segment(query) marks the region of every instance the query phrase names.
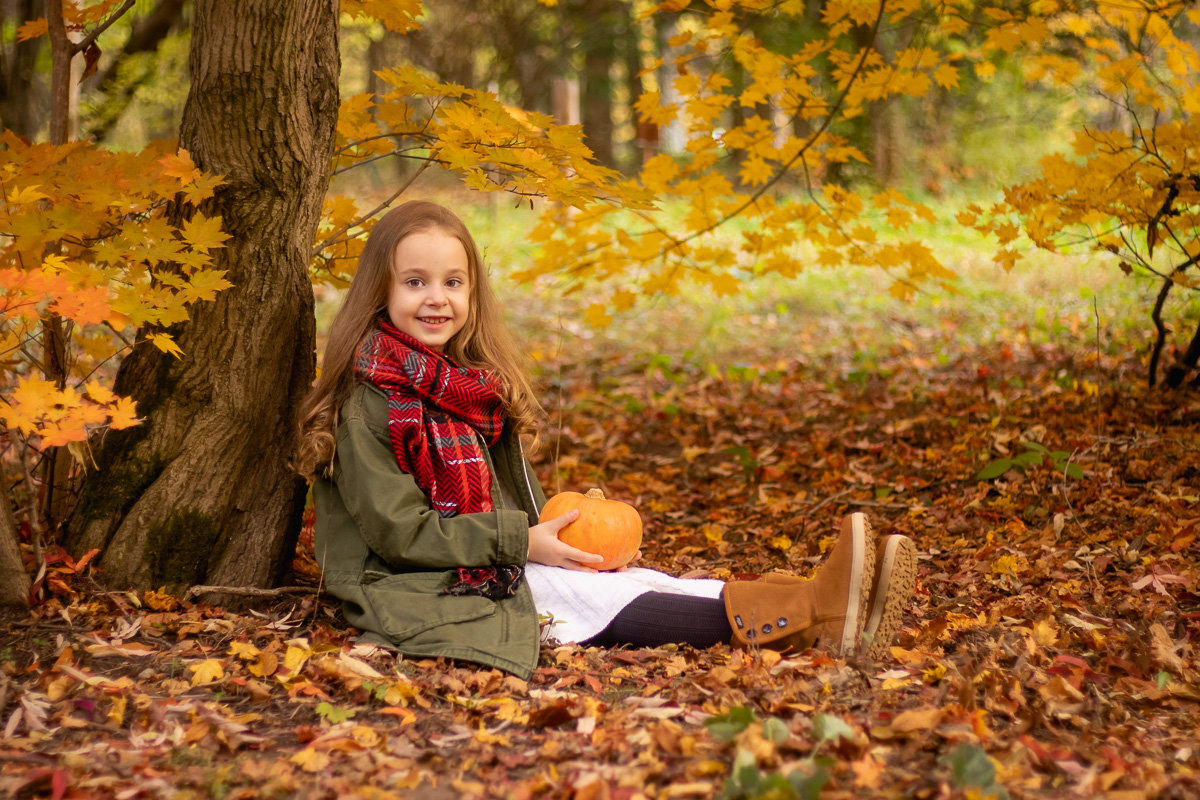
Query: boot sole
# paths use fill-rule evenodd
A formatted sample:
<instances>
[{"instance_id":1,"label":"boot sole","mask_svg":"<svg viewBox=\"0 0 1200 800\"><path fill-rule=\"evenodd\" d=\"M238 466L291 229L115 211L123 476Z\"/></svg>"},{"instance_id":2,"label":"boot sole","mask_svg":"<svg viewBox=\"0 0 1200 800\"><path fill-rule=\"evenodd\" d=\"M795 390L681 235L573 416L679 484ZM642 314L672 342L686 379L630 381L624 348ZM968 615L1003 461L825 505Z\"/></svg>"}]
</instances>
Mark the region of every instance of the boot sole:
<instances>
[{"instance_id":1,"label":"boot sole","mask_svg":"<svg viewBox=\"0 0 1200 800\"><path fill-rule=\"evenodd\" d=\"M917 557L915 546L907 536L893 535L885 538L884 550L875 579L875 588L872 606L864 629L863 640L866 656L873 660L879 660L886 654L895 635L915 587Z\"/></svg>"},{"instance_id":2,"label":"boot sole","mask_svg":"<svg viewBox=\"0 0 1200 800\"><path fill-rule=\"evenodd\" d=\"M853 653L857 648L867 621L869 600L873 582L866 568L873 567L875 562L874 543L870 524L864 513L856 512L847 516L843 521L843 535L848 533L852 536L853 552L853 563L845 621L837 650L838 654L845 656Z\"/></svg>"}]
</instances>

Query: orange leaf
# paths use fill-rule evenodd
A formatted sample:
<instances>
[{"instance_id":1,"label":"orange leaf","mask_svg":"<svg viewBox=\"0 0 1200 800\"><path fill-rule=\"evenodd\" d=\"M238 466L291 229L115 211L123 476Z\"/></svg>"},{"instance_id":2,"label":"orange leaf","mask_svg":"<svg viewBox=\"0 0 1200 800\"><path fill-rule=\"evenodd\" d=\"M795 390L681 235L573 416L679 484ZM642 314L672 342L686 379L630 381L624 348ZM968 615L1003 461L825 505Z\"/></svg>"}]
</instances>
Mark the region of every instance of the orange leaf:
<instances>
[{"instance_id":1,"label":"orange leaf","mask_svg":"<svg viewBox=\"0 0 1200 800\"><path fill-rule=\"evenodd\" d=\"M44 17L26 22L17 29L17 41L26 41L48 34L48 20Z\"/></svg>"}]
</instances>

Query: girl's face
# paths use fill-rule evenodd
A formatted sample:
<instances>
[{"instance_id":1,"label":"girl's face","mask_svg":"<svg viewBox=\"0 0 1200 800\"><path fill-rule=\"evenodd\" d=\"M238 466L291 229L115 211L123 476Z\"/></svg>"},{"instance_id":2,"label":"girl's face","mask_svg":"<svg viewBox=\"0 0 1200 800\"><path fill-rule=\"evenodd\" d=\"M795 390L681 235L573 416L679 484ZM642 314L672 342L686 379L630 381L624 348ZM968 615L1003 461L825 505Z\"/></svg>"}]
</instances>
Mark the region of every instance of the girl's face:
<instances>
[{"instance_id":1,"label":"girl's face","mask_svg":"<svg viewBox=\"0 0 1200 800\"><path fill-rule=\"evenodd\" d=\"M451 338L466 325L470 311L470 281L468 257L462 243L452 235L434 228L407 235L397 246L393 257L391 286L387 306L388 317L395 327L429 347L440 352Z\"/></svg>"}]
</instances>

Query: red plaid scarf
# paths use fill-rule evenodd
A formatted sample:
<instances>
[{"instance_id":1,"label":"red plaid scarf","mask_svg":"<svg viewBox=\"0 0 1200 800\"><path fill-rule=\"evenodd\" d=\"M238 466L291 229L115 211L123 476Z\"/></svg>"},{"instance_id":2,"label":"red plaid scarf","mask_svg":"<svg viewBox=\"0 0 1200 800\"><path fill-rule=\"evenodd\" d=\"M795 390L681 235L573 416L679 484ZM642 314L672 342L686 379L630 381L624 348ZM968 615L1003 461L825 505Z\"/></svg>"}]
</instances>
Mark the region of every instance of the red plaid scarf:
<instances>
[{"instance_id":1,"label":"red plaid scarf","mask_svg":"<svg viewBox=\"0 0 1200 800\"><path fill-rule=\"evenodd\" d=\"M434 351L381 319L357 351L354 368L356 377L380 388L387 395L388 429L395 457L401 469L414 477L419 487L429 496L432 507L443 517L492 510L491 477L479 440L480 435L489 446L497 442L503 427L503 405L494 380L487 371L456 366L445 354Z\"/></svg>"}]
</instances>

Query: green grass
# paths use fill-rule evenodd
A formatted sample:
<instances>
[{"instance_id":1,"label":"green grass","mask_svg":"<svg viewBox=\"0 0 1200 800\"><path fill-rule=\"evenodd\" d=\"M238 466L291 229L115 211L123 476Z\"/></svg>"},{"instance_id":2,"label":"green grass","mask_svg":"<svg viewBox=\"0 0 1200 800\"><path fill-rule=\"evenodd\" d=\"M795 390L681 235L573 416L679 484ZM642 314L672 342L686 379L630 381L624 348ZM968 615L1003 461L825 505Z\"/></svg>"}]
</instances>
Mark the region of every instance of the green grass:
<instances>
[{"instance_id":1,"label":"green grass","mask_svg":"<svg viewBox=\"0 0 1200 800\"><path fill-rule=\"evenodd\" d=\"M521 284L507 278L536 256L525 235L537 223L537 211L505 194L466 194L450 186L437 186L420 194L445 203L461 214L476 237L517 337L527 342L535 363L574 353L624 352L627 358L647 362L657 353L677 364L708 371L732 365L769 365L775 360L799 354L810 360L829 359L872 362L881 354L901 350L931 358L981 347L1010 345L1015 352L1046 343L1077 349L1081 357L1146 354L1154 332L1148 316L1159 283L1120 272L1114 261L1085 252L1056 254L1029 249L1009 272L993 263L994 243L954 221L955 213L974 198L929 201L938 222L913 225L905 233L925 241L958 278L951 291L927 284L908 302L889 295L892 277L872 267L806 268L794 279L765 274L746 278L735 296L717 297L705 287L690 287L683 297L647 297L599 331L582 323L582 309L590 301L587 289L567 294L552 281ZM1200 316L1200 293L1177 289L1163 314L1171 326L1190 334ZM320 304L319 323L324 331L338 300L335 296ZM722 234L732 241L743 220ZM796 257L803 263L806 257L799 248Z\"/></svg>"}]
</instances>

